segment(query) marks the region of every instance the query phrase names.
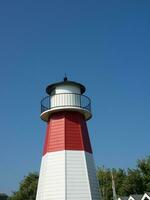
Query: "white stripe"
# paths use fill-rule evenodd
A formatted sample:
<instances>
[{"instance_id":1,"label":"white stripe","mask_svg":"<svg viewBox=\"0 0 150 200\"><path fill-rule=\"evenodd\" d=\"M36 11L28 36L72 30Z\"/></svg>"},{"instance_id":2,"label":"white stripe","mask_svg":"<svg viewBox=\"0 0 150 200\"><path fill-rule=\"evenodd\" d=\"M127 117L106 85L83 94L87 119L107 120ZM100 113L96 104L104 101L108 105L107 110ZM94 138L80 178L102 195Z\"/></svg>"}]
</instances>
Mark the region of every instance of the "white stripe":
<instances>
[{"instance_id":1,"label":"white stripe","mask_svg":"<svg viewBox=\"0 0 150 200\"><path fill-rule=\"evenodd\" d=\"M99 200L99 196L98 185L96 178L96 172L93 160L92 154L82 151L60 151L58 152L47 153L44 157L43 155L42 161L39 180L36 200Z\"/></svg>"}]
</instances>

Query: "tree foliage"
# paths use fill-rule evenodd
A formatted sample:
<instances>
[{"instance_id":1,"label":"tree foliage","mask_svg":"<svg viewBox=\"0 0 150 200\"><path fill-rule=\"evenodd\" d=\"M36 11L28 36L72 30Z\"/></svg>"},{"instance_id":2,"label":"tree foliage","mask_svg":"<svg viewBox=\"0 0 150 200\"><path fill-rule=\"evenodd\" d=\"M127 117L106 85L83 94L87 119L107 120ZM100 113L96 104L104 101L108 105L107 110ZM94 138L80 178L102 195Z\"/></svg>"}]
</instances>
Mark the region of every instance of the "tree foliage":
<instances>
[{"instance_id":1,"label":"tree foliage","mask_svg":"<svg viewBox=\"0 0 150 200\"><path fill-rule=\"evenodd\" d=\"M137 161L137 165L136 169L132 169L128 168L127 170L121 169L107 169L103 167L102 168L98 168L97 172L97 176L100 184L101 197L102 195L103 200L111 200L113 196L112 191L112 187L111 170L113 173L114 179L116 192L118 196L128 196L131 194L141 194L147 191L147 192L150 191L150 156L146 158L141 160L139 160Z\"/></svg>"},{"instance_id":2,"label":"tree foliage","mask_svg":"<svg viewBox=\"0 0 150 200\"><path fill-rule=\"evenodd\" d=\"M19 190L18 191L13 193L13 195L8 199L11 200L35 200L37 187L38 179L38 174L36 173L30 173L29 175L24 178L24 179L20 184Z\"/></svg>"},{"instance_id":3,"label":"tree foliage","mask_svg":"<svg viewBox=\"0 0 150 200\"><path fill-rule=\"evenodd\" d=\"M99 182L100 186L100 190L101 194L103 200L111 200L113 196L112 188L112 184L111 169L107 169L103 167L104 168L99 168L97 171L97 175ZM125 170L121 169L112 169L114 179L115 183L116 193L120 196L125 195L124 181L126 180L127 176Z\"/></svg>"},{"instance_id":4,"label":"tree foliage","mask_svg":"<svg viewBox=\"0 0 150 200\"><path fill-rule=\"evenodd\" d=\"M138 171L139 169L140 173L143 183L143 187L145 191L150 191L150 156L146 158L141 160L138 160L137 163Z\"/></svg>"},{"instance_id":5,"label":"tree foliage","mask_svg":"<svg viewBox=\"0 0 150 200\"><path fill-rule=\"evenodd\" d=\"M0 193L0 200L7 200L8 198L8 196L6 194Z\"/></svg>"}]
</instances>

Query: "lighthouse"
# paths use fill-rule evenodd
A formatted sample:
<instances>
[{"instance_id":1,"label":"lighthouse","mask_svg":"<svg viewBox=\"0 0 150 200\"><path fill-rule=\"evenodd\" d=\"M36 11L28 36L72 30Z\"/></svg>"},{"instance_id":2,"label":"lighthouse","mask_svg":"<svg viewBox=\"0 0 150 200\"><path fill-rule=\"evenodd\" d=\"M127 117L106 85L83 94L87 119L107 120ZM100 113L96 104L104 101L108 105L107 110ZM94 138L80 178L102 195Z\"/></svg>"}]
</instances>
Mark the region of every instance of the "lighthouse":
<instances>
[{"instance_id":1,"label":"lighthouse","mask_svg":"<svg viewBox=\"0 0 150 200\"><path fill-rule=\"evenodd\" d=\"M47 86L46 91L48 95L41 102L41 119L47 123L47 127L42 159L41 164L38 186L37 191L36 200L100 200L99 189L98 182L96 176L96 170L93 158L92 150L87 126L86 121L92 117L91 108L91 102L90 98L84 95L86 88L82 84L68 80L66 76L63 81L52 84Z\"/></svg>"}]
</instances>

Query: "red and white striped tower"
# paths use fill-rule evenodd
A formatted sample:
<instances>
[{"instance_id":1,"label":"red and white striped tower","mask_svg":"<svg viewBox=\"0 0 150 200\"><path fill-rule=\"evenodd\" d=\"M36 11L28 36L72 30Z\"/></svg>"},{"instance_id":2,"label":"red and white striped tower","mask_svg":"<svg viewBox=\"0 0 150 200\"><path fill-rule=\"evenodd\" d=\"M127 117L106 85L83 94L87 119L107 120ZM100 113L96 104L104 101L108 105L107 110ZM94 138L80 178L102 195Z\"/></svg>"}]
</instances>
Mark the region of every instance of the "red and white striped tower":
<instances>
[{"instance_id":1,"label":"red and white striped tower","mask_svg":"<svg viewBox=\"0 0 150 200\"><path fill-rule=\"evenodd\" d=\"M85 87L79 83L71 81L68 81L65 76L64 81L56 83L49 85L46 89L48 96L44 98L41 102L41 119L47 122L47 128L42 160L39 179L36 200L100 200L98 182L96 178L96 173L88 131L86 123L86 120L90 119L92 115L91 112L91 103L89 98L83 95L85 91Z\"/></svg>"}]
</instances>

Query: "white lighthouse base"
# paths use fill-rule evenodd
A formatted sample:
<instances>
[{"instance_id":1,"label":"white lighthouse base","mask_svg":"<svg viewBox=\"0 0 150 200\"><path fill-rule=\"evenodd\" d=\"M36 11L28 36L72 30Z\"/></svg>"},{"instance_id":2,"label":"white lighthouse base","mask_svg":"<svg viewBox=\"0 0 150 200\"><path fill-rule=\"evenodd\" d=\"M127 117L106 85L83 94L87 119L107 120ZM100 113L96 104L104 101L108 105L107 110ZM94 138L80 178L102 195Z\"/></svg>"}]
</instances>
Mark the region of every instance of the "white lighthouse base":
<instances>
[{"instance_id":1,"label":"white lighthouse base","mask_svg":"<svg viewBox=\"0 0 150 200\"><path fill-rule=\"evenodd\" d=\"M39 180L37 192L36 200L100 200L98 183L96 177L96 171L92 154L84 151L79 151L63 150L65 151L50 152L43 156L42 161Z\"/></svg>"}]
</instances>

